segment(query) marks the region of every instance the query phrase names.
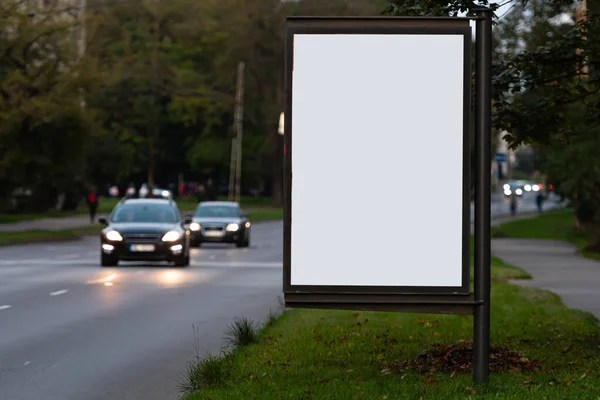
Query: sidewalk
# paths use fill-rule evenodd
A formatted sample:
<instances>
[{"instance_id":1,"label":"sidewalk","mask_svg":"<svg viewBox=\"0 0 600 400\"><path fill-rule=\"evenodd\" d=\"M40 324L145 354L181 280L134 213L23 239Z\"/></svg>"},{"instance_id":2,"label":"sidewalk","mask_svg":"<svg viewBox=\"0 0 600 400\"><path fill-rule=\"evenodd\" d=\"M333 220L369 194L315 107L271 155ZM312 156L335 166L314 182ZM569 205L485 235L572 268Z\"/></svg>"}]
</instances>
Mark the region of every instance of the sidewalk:
<instances>
[{"instance_id":1,"label":"sidewalk","mask_svg":"<svg viewBox=\"0 0 600 400\"><path fill-rule=\"evenodd\" d=\"M600 280L600 262L585 258L577 253L576 247L567 242L552 240L522 239L492 239L492 254L506 262L521 268L533 276L533 280L516 280L510 282L518 285L548 290L553 292L562 298L565 305L571 308L578 309L589 312L600 318L600 292L597 287Z\"/></svg>"}]
</instances>

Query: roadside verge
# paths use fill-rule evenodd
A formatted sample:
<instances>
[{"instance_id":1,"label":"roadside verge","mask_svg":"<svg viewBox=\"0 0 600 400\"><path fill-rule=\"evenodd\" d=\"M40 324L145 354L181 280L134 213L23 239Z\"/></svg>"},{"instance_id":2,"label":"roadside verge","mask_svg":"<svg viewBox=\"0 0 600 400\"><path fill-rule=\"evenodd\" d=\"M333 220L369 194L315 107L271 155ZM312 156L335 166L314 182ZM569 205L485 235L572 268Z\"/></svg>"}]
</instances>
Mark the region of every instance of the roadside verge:
<instances>
[{"instance_id":1,"label":"roadside verge","mask_svg":"<svg viewBox=\"0 0 600 400\"><path fill-rule=\"evenodd\" d=\"M20 244L30 244L48 242L56 242L76 240L86 236L94 235L98 235L103 228L103 225L97 224L92 224L84 226L67 229L55 230L29 230L9 232L0 232L0 246L6 246ZM262 210L256 210L249 213L249 217L252 222L257 222L280 219L284 218L282 209L264 209Z\"/></svg>"},{"instance_id":2,"label":"roadside verge","mask_svg":"<svg viewBox=\"0 0 600 400\"><path fill-rule=\"evenodd\" d=\"M220 356L208 356L189 365L186 381L182 385L186 400L238 398L274 400L282 398L347 400L352 399L396 399L400 398L471 399L532 399L595 398L600 391L600 357L597 351L600 335L597 319L590 314L567 308L557 295L547 291L513 285L507 280L529 277L524 271L492 257L491 330L492 350L490 358L492 372L489 383L473 387L470 374L472 351L469 339L472 335L471 316L308 310L291 310L276 318L270 318L250 344L246 343Z\"/></svg>"}]
</instances>

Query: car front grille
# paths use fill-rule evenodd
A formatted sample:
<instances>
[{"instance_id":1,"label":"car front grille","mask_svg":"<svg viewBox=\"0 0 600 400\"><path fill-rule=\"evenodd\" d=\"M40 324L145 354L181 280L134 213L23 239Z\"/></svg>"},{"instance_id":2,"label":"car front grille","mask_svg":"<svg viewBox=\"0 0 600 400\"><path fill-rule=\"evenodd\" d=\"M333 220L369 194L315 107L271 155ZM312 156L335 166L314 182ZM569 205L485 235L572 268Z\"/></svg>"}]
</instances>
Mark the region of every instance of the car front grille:
<instances>
[{"instance_id":1,"label":"car front grille","mask_svg":"<svg viewBox=\"0 0 600 400\"><path fill-rule=\"evenodd\" d=\"M211 234L215 235L216 234L223 234L225 230L225 225L223 224L202 224L202 229L204 233L209 235Z\"/></svg>"},{"instance_id":2,"label":"car front grille","mask_svg":"<svg viewBox=\"0 0 600 400\"><path fill-rule=\"evenodd\" d=\"M163 235L159 234L141 234L129 233L127 234L122 234L124 240L131 243L154 243L160 241Z\"/></svg>"}]
</instances>

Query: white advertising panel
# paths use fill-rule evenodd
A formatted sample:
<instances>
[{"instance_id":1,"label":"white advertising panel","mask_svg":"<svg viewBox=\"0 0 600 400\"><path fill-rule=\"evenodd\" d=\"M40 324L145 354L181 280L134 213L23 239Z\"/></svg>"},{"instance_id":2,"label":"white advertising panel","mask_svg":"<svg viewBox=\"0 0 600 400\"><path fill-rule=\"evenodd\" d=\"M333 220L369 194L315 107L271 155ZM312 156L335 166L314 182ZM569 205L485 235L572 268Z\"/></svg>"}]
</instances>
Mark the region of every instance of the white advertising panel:
<instances>
[{"instance_id":1,"label":"white advertising panel","mask_svg":"<svg viewBox=\"0 0 600 400\"><path fill-rule=\"evenodd\" d=\"M465 219L468 215L465 185L466 133L465 109L468 105L465 81L465 34L293 34L293 72L288 95L291 99L291 114L289 124L289 156L291 160L289 213L290 235L289 286L294 287L427 287L464 288L465 257Z\"/></svg>"}]
</instances>

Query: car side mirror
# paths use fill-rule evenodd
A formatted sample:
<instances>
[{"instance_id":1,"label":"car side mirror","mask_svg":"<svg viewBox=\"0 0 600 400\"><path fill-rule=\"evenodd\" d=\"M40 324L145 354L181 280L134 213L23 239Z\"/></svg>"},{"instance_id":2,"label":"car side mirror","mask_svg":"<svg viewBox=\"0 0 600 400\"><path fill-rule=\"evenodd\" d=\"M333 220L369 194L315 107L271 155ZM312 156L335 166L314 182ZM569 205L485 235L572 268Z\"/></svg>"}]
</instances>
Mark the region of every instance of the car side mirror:
<instances>
[{"instance_id":1,"label":"car side mirror","mask_svg":"<svg viewBox=\"0 0 600 400\"><path fill-rule=\"evenodd\" d=\"M98 221L98 223L103 225L108 226L108 222L106 218L104 217L99 217L97 221Z\"/></svg>"},{"instance_id":2,"label":"car side mirror","mask_svg":"<svg viewBox=\"0 0 600 400\"><path fill-rule=\"evenodd\" d=\"M193 219L191 215L186 215L183 220L183 224L188 225L192 223L193 221Z\"/></svg>"}]
</instances>

